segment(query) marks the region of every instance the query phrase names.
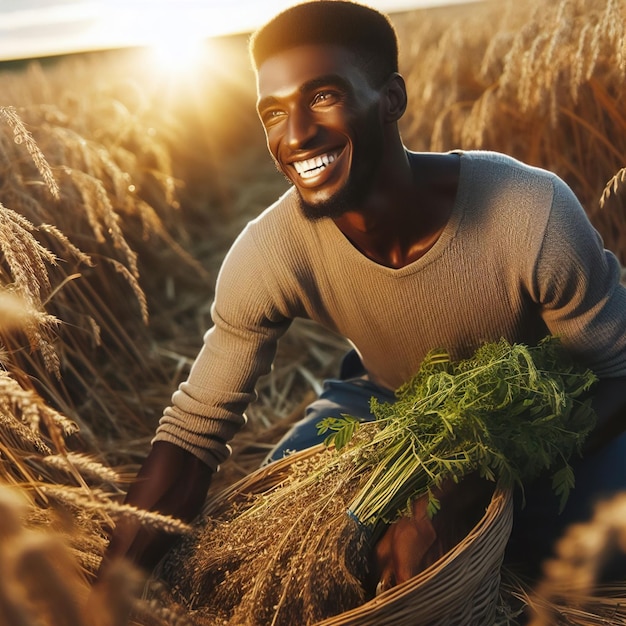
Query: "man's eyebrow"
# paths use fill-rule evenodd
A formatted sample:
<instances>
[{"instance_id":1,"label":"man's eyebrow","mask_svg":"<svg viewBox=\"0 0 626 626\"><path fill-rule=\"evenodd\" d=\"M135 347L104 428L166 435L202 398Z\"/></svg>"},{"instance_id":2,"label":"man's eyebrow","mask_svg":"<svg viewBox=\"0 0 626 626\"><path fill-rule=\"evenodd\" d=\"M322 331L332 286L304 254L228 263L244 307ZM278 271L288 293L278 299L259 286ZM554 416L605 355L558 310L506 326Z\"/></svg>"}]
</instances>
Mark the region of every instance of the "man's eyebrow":
<instances>
[{"instance_id":1,"label":"man's eyebrow","mask_svg":"<svg viewBox=\"0 0 626 626\"><path fill-rule=\"evenodd\" d=\"M301 95L308 93L325 86L335 86L347 92L351 90L349 82L341 76L336 74L329 74L314 78L302 84L298 90ZM280 98L273 96L266 96L258 101L257 106L257 110L261 111L275 105L280 102Z\"/></svg>"},{"instance_id":2,"label":"man's eyebrow","mask_svg":"<svg viewBox=\"0 0 626 626\"><path fill-rule=\"evenodd\" d=\"M278 99L273 96L268 96L261 99L257 102L257 110L260 111L271 107L278 103Z\"/></svg>"},{"instance_id":3,"label":"man's eyebrow","mask_svg":"<svg viewBox=\"0 0 626 626\"><path fill-rule=\"evenodd\" d=\"M322 87L332 85L340 88L345 91L351 91L349 82L341 76L336 74L327 74L308 81L301 86L300 91L302 93L310 92Z\"/></svg>"}]
</instances>

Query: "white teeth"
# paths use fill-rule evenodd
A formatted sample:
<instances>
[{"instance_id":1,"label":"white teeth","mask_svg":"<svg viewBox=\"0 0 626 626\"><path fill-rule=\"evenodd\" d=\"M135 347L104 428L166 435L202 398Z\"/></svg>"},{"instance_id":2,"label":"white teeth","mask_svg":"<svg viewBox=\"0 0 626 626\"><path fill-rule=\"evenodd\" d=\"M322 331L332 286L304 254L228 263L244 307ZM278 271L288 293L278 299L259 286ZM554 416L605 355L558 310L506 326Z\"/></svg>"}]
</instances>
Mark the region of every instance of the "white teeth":
<instances>
[{"instance_id":1,"label":"white teeth","mask_svg":"<svg viewBox=\"0 0 626 626\"><path fill-rule=\"evenodd\" d=\"M329 153L316 157L292 163L299 175L303 178L307 178L315 176L324 168L335 160L337 155L333 153Z\"/></svg>"}]
</instances>

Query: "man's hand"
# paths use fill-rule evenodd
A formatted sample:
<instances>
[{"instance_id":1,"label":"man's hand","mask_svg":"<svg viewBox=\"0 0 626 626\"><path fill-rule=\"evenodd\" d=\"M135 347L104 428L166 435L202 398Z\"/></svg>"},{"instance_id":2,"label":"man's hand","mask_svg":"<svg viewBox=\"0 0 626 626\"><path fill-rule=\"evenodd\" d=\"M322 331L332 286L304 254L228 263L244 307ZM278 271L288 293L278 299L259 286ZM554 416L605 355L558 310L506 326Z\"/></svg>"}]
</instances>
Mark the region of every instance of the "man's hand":
<instances>
[{"instance_id":1,"label":"man's hand","mask_svg":"<svg viewBox=\"0 0 626 626\"><path fill-rule=\"evenodd\" d=\"M173 516L186 522L191 521L199 512L204 502L211 479L212 470L192 454L173 444L166 442L155 442L135 481L130 487L125 502L138 508ZM128 558L141 568L151 570L174 542L175 537L143 526L137 520L123 520L115 527L99 573L99 577L114 559L124 557Z\"/></svg>"},{"instance_id":2,"label":"man's hand","mask_svg":"<svg viewBox=\"0 0 626 626\"><path fill-rule=\"evenodd\" d=\"M421 497L413 503L411 515L403 518L390 525L373 549L371 568L373 585L376 595L411 578L434 563L462 540L481 518L484 514L493 494L494 484L475 473L469 475L457 483L450 479L444 481L440 487L434 490L434 495L440 502L441 507L437 514L430 518L427 512L428 496Z\"/></svg>"}]
</instances>

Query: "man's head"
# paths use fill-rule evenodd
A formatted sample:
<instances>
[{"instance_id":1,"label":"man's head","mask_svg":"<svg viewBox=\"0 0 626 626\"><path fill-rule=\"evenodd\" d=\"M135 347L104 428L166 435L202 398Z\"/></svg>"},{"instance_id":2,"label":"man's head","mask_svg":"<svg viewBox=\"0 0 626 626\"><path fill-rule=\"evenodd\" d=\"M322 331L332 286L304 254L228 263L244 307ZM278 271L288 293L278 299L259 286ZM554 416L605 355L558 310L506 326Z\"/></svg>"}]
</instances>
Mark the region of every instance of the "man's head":
<instances>
[{"instance_id":1,"label":"man's head","mask_svg":"<svg viewBox=\"0 0 626 626\"><path fill-rule=\"evenodd\" d=\"M394 152L402 148L397 125L406 105L406 92L403 80L397 72L397 44L394 30L385 16L365 6L341 0L315 0L286 10L260 29L251 39L251 52L257 75L257 110L265 131L269 150L278 168L296 188L304 214L309 218L336 217L365 208L368 198L380 197L376 187L384 178L382 171L385 165L394 161Z\"/></svg>"},{"instance_id":2,"label":"man's head","mask_svg":"<svg viewBox=\"0 0 626 626\"><path fill-rule=\"evenodd\" d=\"M374 9L364 5L344 0L313 0L289 8L278 14L255 33L250 40L250 53L255 71L270 56L297 46L308 44L334 44L353 51L374 85L379 86L398 70L398 45L395 29L387 17Z\"/></svg>"}]
</instances>

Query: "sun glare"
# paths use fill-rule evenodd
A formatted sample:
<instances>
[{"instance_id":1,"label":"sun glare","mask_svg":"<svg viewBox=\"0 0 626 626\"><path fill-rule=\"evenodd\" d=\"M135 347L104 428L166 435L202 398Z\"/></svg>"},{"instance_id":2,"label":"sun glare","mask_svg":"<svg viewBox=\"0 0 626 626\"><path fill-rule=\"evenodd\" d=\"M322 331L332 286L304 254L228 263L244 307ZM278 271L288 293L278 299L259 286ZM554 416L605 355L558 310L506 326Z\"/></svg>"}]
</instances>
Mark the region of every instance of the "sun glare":
<instances>
[{"instance_id":1,"label":"sun glare","mask_svg":"<svg viewBox=\"0 0 626 626\"><path fill-rule=\"evenodd\" d=\"M195 70L202 58L206 48L206 43L204 38L198 37L188 37L182 36L172 37L170 32L170 36L159 41L150 46L150 52L157 69L169 74L175 74L188 73Z\"/></svg>"},{"instance_id":2,"label":"sun glare","mask_svg":"<svg viewBox=\"0 0 626 626\"><path fill-rule=\"evenodd\" d=\"M162 72L175 75L187 74L196 70L201 61L206 45L206 34L201 21L182 12L170 11L155 12L150 16L149 23L144 26L146 34L146 42L156 69Z\"/></svg>"},{"instance_id":3,"label":"sun glare","mask_svg":"<svg viewBox=\"0 0 626 626\"><path fill-rule=\"evenodd\" d=\"M183 75L195 70L202 60L210 33L211 18L213 11L212 3L186 2L175 2L171 0L154 0L148 4L134 0L112 0L108 11L92 29L92 36L95 41L108 39L110 45L122 47L127 46L139 46L149 52L151 71L164 74Z\"/></svg>"}]
</instances>

